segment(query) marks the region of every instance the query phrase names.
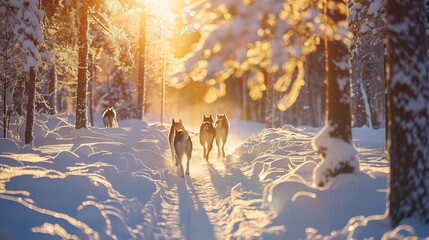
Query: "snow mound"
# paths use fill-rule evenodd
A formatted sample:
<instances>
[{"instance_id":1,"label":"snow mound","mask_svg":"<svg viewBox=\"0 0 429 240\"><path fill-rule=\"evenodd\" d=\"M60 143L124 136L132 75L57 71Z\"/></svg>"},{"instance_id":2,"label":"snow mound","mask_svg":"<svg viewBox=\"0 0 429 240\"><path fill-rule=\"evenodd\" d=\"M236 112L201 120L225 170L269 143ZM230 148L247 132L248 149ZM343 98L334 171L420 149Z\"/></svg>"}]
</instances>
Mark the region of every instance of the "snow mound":
<instances>
[{"instance_id":1,"label":"snow mound","mask_svg":"<svg viewBox=\"0 0 429 240\"><path fill-rule=\"evenodd\" d=\"M94 151L92 147L88 145L82 145L80 146L73 151L76 154L81 157L86 156L88 156L94 153Z\"/></svg>"},{"instance_id":2,"label":"snow mound","mask_svg":"<svg viewBox=\"0 0 429 240\"><path fill-rule=\"evenodd\" d=\"M17 153L21 150L20 149L17 143L10 139L4 138L0 138L0 153Z\"/></svg>"},{"instance_id":3,"label":"snow mound","mask_svg":"<svg viewBox=\"0 0 429 240\"><path fill-rule=\"evenodd\" d=\"M54 166L55 169L60 171L64 171L67 167L73 166L80 161L80 157L76 154L70 151L61 151L52 159Z\"/></svg>"},{"instance_id":4,"label":"snow mound","mask_svg":"<svg viewBox=\"0 0 429 240\"><path fill-rule=\"evenodd\" d=\"M331 132L333 132L333 127L328 124L326 124L324 128L316 135L313 141L314 149L322 155L324 159L320 165L314 169L313 179L314 183L320 186L324 186L326 184L340 172L348 171L349 172L354 172L359 171L359 163L357 160L357 153L353 145L339 138L335 138L331 137Z\"/></svg>"}]
</instances>

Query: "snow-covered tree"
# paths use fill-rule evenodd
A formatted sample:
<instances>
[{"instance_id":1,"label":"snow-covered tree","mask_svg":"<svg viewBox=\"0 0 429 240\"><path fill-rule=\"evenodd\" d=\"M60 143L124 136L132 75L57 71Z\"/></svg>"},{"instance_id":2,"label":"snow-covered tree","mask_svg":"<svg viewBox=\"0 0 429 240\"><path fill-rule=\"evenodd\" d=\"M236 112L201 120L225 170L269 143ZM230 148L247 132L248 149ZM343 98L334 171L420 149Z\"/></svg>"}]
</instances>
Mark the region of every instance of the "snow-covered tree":
<instances>
[{"instance_id":1,"label":"snow-covered tree","mask_svg":"<svg viewBox=\"0 0 429 240\"><path fill-rule=\"evenodd\" d=\"M75 125L76 129L85 128L87 127L87 103L88 81L87 75L88 67L88 31L89 21L88 17L90 16L101 25L105 28L107 33L111 35L113 41L115 51L114 52L116 63L125 69L127 69L133 65L132 57L129 51L130 47L129 41L121 30L116 28L110 24L110 22L104 13L106 11L114 11L116 5L110 4L103 5L104 1L100 1L78 0L76 6L78 10L79 19L78 24L78 65L77 78L78 76L76 95L76 123ZM127 4L125 2L118 0L118 3L125 5Z\"/></svg>"},{"instance_id":2,"label":"snow-covered tree","mask_svg":"<svg viewBox=\"0 0 429 240\"><path fill-rule=\"evenodd\" d=\"M5 1L0 1L0 74L0 84L1 88L0 101L2 103L0 107L2 117L0 121L0 125L3 130L3 137L6 138L8 134L10 121L14 109L13 104L13 89L18 79L22 78L22 70L23 55L16 38L15 39L12 27L19 22L14 16L13 12L8 10L8 3Z\"/></svg>"},{"instance_id":3,"label":"snow-covered tree","mask_svg":"<svg viewBox=\"0 0 429 240\"><path fill-rule=\"evenodd\" d=\"M385 50L385 29L383 0L368 1L354 0L350 2L350 14L348 18L350 29L353 33L352 50L352 97L352 111L354 118L353 120L354 126L361 126L366 125L370 127L378 128L384 126L385 118L385 104L384 100L385 86L385 66L384 62Z\"/></svg>"},{"instance_id":4,"label":"snow-covered tree","mask_svg":"<svg viewBox=\"0 0 429 240\"><path fill-rule=\"evenodd\" d=\"M389 154L391 164L390 171L390 179L388 197L388 210L392 225L396 225L406 218L415 217L422 223L429 224L429 91L428 68L428 57L426 53L426 12L424 0L388 0L387 5L387 31L388 39L387 46L388 62L387 81L388 89L387 105L389 113L388 125L389 129L387 140L387 150Z\"/></svg>"},{"instance_id":5,"label":"snow-covered tree","mask_svg":"<svg viewBox=\"0 0 429 240\"><path fill-rule=\"evenodd\" d=\"M325 127L318 133L313 142L316 149L323 158L323 162L315 169L313 177L316 184L323 187L332 178L342 173L351 173L356 171L359 167L356 157L356 152L352 144L350 101L350 54L348 46L343 43L340 39L332 39L325 42L327 69L327 82L326 95L327 99ZM327 16L331 18L333 22L339 24L346 20L346 12L341 11L340 5L345 6L345 1L341 0L334 1L337 8L331 9L327 9Z\"/></svg>"},{"instance_id":6,"label":"snow-covered tree","mask_svg":"<svg viewBox=\"0 0 429 240\"><path fill-rule=\"evenodd\" d=\"M87 0L79 1L78 12L79 19L78 24L78 62L77 79L76 102L76 119L75 128L78 129L82 128L86 128L87 124L87 90L88 82L87 75L88 43L88 18L89 4Z\"/></svg>"},{"instance_id":7,"label":"snow-covered tree","mask_svg":"<svg viewBox=\"0 0 429 240\"><path fill-rule=\"evenodd\" d=\"M76 13L75 9L61 1L51 0L45 0L40 2L41 8L45 13L43 31L44 41L41 47L41 60L42 70L41 93L46 106L43 106L44 113L55 114L57 111L57 106L58 90L64 88L62 80L68 75L76 76L77 67L77 29L74 24L76 20Z\"/></svg>"},{"instance_id":8,"label":"snow-covered tree","mask_svg":"<svg viewBox=\"0 0 429 240\"><path fill-rule=\"evenodd\" d=\"M277 91L287 93L276 104L279 109L286 110L294 104L305 81L305 72L304 63L307 55L315 50L321 39L327 39L327 104L327 116L325 127L315 140L315 147L325 160L315 172L314 179L316 184L323 185L332 177L344 172L353 172L359 169L351 140L350 101L350 70L348 45L350 44L351 37L346 19L348 11L346 1L341 0L317 1L274 0L246 1L239 0L219 1L199 1L193 9L200 10L195 16L200 22L202 36L193 54L186 59L183 71L186 75L176 74L179 83L191 80L202 81L211 87L204 100L212 102L225 94L225 81L233 76L239 78L246 75L250 97L255 100L260 99L267 88L262 68L270 74L280 74L272 87ZM325 16L323 6L326 6L327 13Z\"/></svg>"},{"instance_id":9,"label":"snow-covered tree","mask_svg":"<svg viewBox=\"0 0 429 240\"><path fill-rule=\"evenodd\" d=\"M10 0L8 2L9 7L18 21L13 27L13 31L16 38L20 43L25 56L25 60L23 66L25 71L29 73L28 90L27 115L26 121L25 140L25 144L31 144L33 140L34 109L35 105L36 85L36 73L38 69L38 65L40 58L39 50L37 46L43 41L42 29L40 23L43 20L44 12L38 8L38 0L26 0L22 1Z\"/></svg>"}]
</instances>

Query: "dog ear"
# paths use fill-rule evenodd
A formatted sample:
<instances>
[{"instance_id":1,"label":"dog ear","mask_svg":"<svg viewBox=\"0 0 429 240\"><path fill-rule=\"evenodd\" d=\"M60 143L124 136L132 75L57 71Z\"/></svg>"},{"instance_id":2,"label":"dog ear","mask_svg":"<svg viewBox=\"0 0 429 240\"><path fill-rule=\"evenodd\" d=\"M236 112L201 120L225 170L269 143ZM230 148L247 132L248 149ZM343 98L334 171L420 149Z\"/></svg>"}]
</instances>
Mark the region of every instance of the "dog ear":
<instances>
[{"instance_id":1,"label":"dog ear","mask_svg":"<svg viewBox=\"0 0 429 240\"><path fill-rule=\"evenodd\" d=\"M179 123L183 124L182 123L182 120L180 119L179 118Z\"/></svg>"},{"instance_id":2,"label":"dog ear","mask_svg":"<svg viewBox=\"0 0 429 240\"><path fill-rule=\"evenodd\" d=\"M176 123L174 122L174 118L172 118L172 124Z\"/></svg>"}]
</instances>

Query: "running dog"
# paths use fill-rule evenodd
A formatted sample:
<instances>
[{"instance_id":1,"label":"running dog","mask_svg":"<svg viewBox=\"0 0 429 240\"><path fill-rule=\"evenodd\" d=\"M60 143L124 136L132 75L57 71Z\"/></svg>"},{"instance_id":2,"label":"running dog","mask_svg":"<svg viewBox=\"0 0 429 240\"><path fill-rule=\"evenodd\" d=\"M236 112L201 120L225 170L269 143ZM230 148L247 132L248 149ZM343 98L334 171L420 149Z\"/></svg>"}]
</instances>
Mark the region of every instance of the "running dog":
<instances>
[{"instance_id":1,"label":"running dog","mask_svg":"<svg viewBox=\"0 0 429 240\"><path fill-rule=\"evenodd\" d=\"M117 127L118 125L117 119L116 117L116 113L113 107L108 107L103 113L102 115L104 126L107 128Z\"/></svg>"},{"instance_id":2,"label":"running dog","mask_svg":"<svg viewBox=\"0 0 429 240\"><path fill-rule=\"evenodd\" d=\"M210 152L212 150L214 138L215 138L216 131L213 125L213 119L211 114L208 118L204 114L203 117L202 123L200 127L200 132L199 137L200 143L203 147L204 151L203 155L205 160L208 161Z\"/></svg>"},{"instance_id":3,"label":"running dog","mask_svg":"<svg viewBox=\"0 0 429 240\"><path fill-rule=\"evenodd\" d=\"M176 128L178 130L185 130L184 125L183 127L182 121L180 118L178 122L175 122L174 117L172 120L172 123L169 134L169 142L171 153L173 163L175 163L176 167L178 164L175 149L174 144L175 132Z\"/></svg>"},{"instance_id":4,"label":"running dog","mask_svg":"<svg viewBox=\"0 0 429 240\"><path fill-rule=\"evenodd\" d=\"M189 175L189 164L192 153L192 142L190 137L187 131L183 129L177 130L179 129L175 129L174 143L174 147L176 156L176 164L177 166L177 161L180 166L180 171L182 179L184 176L184 171L182 163L182 159L184 154L186 154L187 158L187 163L185 175Z\"/></svg>"},{"instance_id":5,"label":"running dog","mask_svg":"<svg viewBox=\"0 0 429 240\"><path fill-rule=\"evenodd\" d=\"M225 158L225 152L224 148L226 143L229 129L229 122L227 117L226 114L217 114L217 118L215 122L215 129L216 135L215 133L216 142L218 149L218 159Z\"/></svg>"}]
</instances>

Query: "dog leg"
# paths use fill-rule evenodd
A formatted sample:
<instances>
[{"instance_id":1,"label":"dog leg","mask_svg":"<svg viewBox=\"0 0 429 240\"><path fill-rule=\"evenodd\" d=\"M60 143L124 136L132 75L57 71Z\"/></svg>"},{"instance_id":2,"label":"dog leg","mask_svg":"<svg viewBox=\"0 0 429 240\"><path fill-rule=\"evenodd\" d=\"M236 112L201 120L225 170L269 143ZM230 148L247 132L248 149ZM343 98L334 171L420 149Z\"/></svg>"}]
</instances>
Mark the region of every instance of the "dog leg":
<instances>
[{"instance_id":1,"label":"dog leg","mask_svg":"<svg viewBox=\"0 0 429 240\"><path fill-rule=\"evenodd\" d=\"M223 157L222 155L223 159L225 159L225 152L224 148L225 146L225 142L223 142L222 145L222 153Z\"/></svg>"},{"instance_id":2,"label":"dog leg","mask_svg":"<svg viewBox=\"0 0 429 240\"><path fill-rule=\"evenodd\" d=\"M179 164L179 157L177 153L175 156L176 159L175 166L178 166Z\"/></svg>"},{"instance_id":3,"label":"dog leg","mask_svg":"<svg viewBox=\"0 0 429 240\"><path fill-rule=\"evenodd\" d=\"M180 158L179 162L180 168L180 173L182 178L184 178L184 171L182 162L183 154L182 154L178 157Z\"/></svg>"},{"instance_id":4,"label":"dog leg","mask_svg":"<svg viewBox=\"0 0 429 240\"><path fill-rule=\"evenodd\" d=\"M177 161L174 160L176 159L175 154L176 156L174 146L171 142L170 147L172 160L173 164Z\"/></svg>"},{"instance_id":5,"label":"dog leg","mask_svg":"<svg viewBox=\"0 0 429 240\"><path fill-rule=\"evenodd\" d=\"M189 175L189 170L190 158L188 155L187 160L186 173L184 174Z\"/></svg>"},{"instance_id":6,"label":"dog leg","mask_svg":"<svg viewBox=\"0 0 429 240\"><path fill-rule=\"evenodd\" d=\"M213 143L214 142L209 143L211 142L208 142L208 146L207 155L206 161L208 162L209 159L209 155L211 151L213 146L212 147Z\"/></svg>"},{"instance_id":7,"label":"dog leg","mask_svg":"<svg viewBox=\"0 0 429 240\"><path fill-rule=\"evenodd\" d=\"M207 160L207 156L206 143L204 143L203 148L203 156L205 160Z\"/></svg>"},{"instance_id":8,"label":"dog leg","mask_svg":"<svg viewBox=\"0 0 429 240\"><path fill-rule=\"evenodd\" d=\"M218 155L218 159L220 159L221 155L221 152L220 139L216 138L216 142Z\"/></svg>"}]
</instances>

